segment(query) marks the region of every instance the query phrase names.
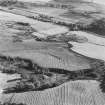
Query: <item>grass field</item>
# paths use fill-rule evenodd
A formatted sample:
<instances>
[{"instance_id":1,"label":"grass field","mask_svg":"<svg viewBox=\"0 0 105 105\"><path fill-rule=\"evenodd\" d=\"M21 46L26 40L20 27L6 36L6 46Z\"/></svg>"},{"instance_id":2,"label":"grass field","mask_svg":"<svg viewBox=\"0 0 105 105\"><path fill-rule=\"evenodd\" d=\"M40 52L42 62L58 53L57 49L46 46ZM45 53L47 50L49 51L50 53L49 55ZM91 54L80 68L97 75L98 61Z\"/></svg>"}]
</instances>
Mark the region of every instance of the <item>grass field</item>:
<instances>
[{"instance_id":1,"label":"grass field","mask_svg":"<svg viewBox=\"0 0 105 105\"><path fill-rule=\"evenodd\" d=\"M30 19L23 16L17 15L10 13L2 12L1 10L0 15L0 20L7 21L18 21L23 22L30 23L32 27L39 31L42 30L47 30L53 28L57 28L61 26L54 25L50 23L41 22L36 20Z\"/></svg>"},{"instance_id":2,"label":"grass field","mask_svg":"<svg viewBox=\"0 0 105 105\"><path fill-rule=\"evenodd\" d=\"M51 15L55 16L59 16L59 15L64 13L68 11L64 9L55 8L47 7L31 7L29 10L33 12L36 12L48 15L50 16Z\"/></svg>"},{"instance_id":3,"label":"grass field","mask_svg":"<svg viewBox=\"0 0 105 105\"><path fill-rule=\"evenodd\" d=\"M26 41L14 43L12 40L13 40L13 35L16 35L16 31L15 30L17 29L13 29L11 30L10 28L6 27L5 22L7 21L8 24L8 21L14 21L12 20L16 21L29 23L32 27L36 29L36 27L40 30L44 30L48 29L50 30L54 28L56 29L57 27L60 28L60 26L58 26L48 23L46 23L38 21L34 21L31 19L26 18L22 16L15 15L8 13L1 12L1 14L2 14L0 18L3 25L1 27L1 33L3 33L0 37L1 38L0 45L0 53L2 53L6 55L17 56L19 56L25 58L25 57L31 59L35 62L37 62L43 66L56 67L63 68L67 68L69 70L76 70L80 69L89 68L90 67L87 58L86 58L71 51L69 51L68 45L64 43L58 43L42 42L38 42L33 40L27 39ZM42 60L45 59L46 59L46 62ZM3 16L4 18L4 19L2 18ZM16 30L18 31L20 31L20 30ZM16 17L14 18L12 17ZM5 38L4 36L5 34ZM62 30L62 27L61 28ZM57 59L58 58L60 59Z\"/></svg>"},{"instance_id":4,"label":"grass field","mask_svg":"<svg viewBox=\"0 0 105 105\"><path fill-rule=\"evenodd\" d=\"M23 58L27 58L33 60L34 62L38 62L41 65L47 67L52 67L65 68L69 70L76 70L81 69L90 68L89 63L89 62L86 58L71 51L70 51L66 48L63 47L68 47L64 44L48 43L32 42L34 43L30 42L26 42L28 43L16 44L16 46L13 44L11 44L11 47L9 42L9 47L8 45L7 47L8 43L7 44L7 45L6 44L2 50L1 48L1 53L5 54L6 55L15 56L19 56ZM46 59L46 62L42 60L45 59Z\"/></svg>"}]
</instances>

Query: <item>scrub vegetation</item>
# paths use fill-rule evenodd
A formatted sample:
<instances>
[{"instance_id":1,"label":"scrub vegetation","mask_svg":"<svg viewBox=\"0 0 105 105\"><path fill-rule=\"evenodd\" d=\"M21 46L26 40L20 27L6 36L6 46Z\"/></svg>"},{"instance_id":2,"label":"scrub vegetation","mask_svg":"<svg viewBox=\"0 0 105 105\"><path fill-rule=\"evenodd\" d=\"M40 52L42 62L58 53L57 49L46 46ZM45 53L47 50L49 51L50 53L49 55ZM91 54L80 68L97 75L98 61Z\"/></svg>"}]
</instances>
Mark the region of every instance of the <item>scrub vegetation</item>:
<instances>
[{"instance_id":1,"label":"scrub vegetation","mask_svg":"<svg viewBox=\"0 0 105 105\"><path fill-rule=\"evenodd\" d=\"M52 88L60 85L68 81L83 80L95 80L103 83L100 84L102 91L104 91L103 79L105 70L105 62L100 60L92 60L91 63L91 69L87 69L75 71L70 71L62 69L54 68L46 68L42 67L28 59L23 59L18 57L14 58L10 57L2 56L0 57L1 65L1 70L3 73L14 74L12 73L17 73L21 75L21 78L19 78L7 81L9 83L10 83L14 81L18 82L17 83L14 87L12 87L4 89L4 93L16 93L30 91L41 91L45 89Z\"/></svg>"}]
</instances>

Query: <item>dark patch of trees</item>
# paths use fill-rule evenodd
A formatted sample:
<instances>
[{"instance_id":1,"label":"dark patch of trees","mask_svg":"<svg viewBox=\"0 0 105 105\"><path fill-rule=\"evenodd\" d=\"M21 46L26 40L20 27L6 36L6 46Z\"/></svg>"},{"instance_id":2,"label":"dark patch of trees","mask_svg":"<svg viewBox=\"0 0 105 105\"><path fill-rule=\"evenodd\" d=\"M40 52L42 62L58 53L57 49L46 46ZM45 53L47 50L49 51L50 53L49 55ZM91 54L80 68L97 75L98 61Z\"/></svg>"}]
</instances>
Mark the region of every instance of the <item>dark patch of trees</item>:
<instances>
[{"instance_id":1,"label":"dark patch of trees","mask_svg":"<svg viewBox=\"0 0 105 105\"><path fill-rule=\"evenodd\" d=\"M17 0L1 0L0 3L1 6L9 6L13 5L17 3Z\"/></svg>"},{"instance_id":2,"label":"dark patch of trees","mask_svg":"<svg viewBox=\"0 0 105 105\"><path fill-rule=\"evenodd\" d=\"M103 75L102 76L102 80L100 82L100 88L103 93L105 93L105 74Z\"/></svg>"},{"instance_id":3,"label":"dark patch of trees","mask_svg":"<svg viewBox=\"0 0 105 105\"><path fill-rule=\"evenodd\" d=\"M24 26L30 26L30 24L28 23L20 22L16 22L16 24Z\"/></svg>"},{"instance_id":4,"label":"dark patch of trees","mask_svg":"<svg viewBox=\"0 0 105 105\"><path fill-rule=\"evenodd\" d=\"M6 102L8 103L2 103L4 104L0 103L0 105L25 105L27 104L19 103L21 104L14 103L10 103Z\"/></svg>"},{"instance_id":5,"label":"dark patch of trees","mask_svg":"<svg viewBox=\"0 0 105 105\"><path fill-rule=\"evenodd\" d=\"M101 18L103 19L94 20L94 22L90 23L92 24L82 26L81 24L79 27L79 29L85 31L92 32L100 35L104 35L105 37L105 18Z\"/></svg>"},{"instance_id":6,"label":"dark patch of trees","mask_svg":"<svg viewBox=\"0 0 105 105\"><path fill-rule=\"evenodd\" d=\"M17 0L1 0L0 2L0 6L9 7L9 9L13 9L14 8L9 6L12 6L21 8L25 8L26 10L27 6L25 3L24 3Z\"/></svg>"}]
</instances>

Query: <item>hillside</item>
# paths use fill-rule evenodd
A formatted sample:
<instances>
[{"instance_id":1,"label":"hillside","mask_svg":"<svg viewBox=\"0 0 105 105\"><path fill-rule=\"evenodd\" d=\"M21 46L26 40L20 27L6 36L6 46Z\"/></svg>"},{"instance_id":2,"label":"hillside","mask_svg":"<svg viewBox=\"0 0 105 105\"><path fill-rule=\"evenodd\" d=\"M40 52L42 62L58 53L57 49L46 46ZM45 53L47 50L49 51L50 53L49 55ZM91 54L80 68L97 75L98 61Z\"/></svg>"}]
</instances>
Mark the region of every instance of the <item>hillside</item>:
<instances>
[{"instance_id":1,"label":"hillside","mask_svg":"<svg viewBox=\"0 0 105 105\"><path fill-rule=\"evenodd\" d=\"M73 0L57 0L46 2L32 2L12 0L1 0L0 3L0 102L6 105L13 104L32 105L105 105L105 80L105 34L105 13L104 9L97 4L81 1Z\"/></svg>"}]
</instances>

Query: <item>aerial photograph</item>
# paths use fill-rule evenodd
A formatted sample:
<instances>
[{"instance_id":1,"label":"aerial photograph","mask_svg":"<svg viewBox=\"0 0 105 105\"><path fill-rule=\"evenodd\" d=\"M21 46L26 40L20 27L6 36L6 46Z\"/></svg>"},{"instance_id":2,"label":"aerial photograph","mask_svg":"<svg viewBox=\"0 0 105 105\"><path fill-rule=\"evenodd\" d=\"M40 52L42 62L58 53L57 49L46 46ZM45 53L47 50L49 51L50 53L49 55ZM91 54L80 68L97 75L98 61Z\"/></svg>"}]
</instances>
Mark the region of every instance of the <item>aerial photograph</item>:
<instances>
[{"instance_id":1,"label":"aerial photograph","mask_svg":"<svg viewBox=\"0 0 105 105\"><path fill-rule=\"evenodd\" d=\"M0 105L105 105L105 0L0 0Z\"/></svg>"}]
</instances>

